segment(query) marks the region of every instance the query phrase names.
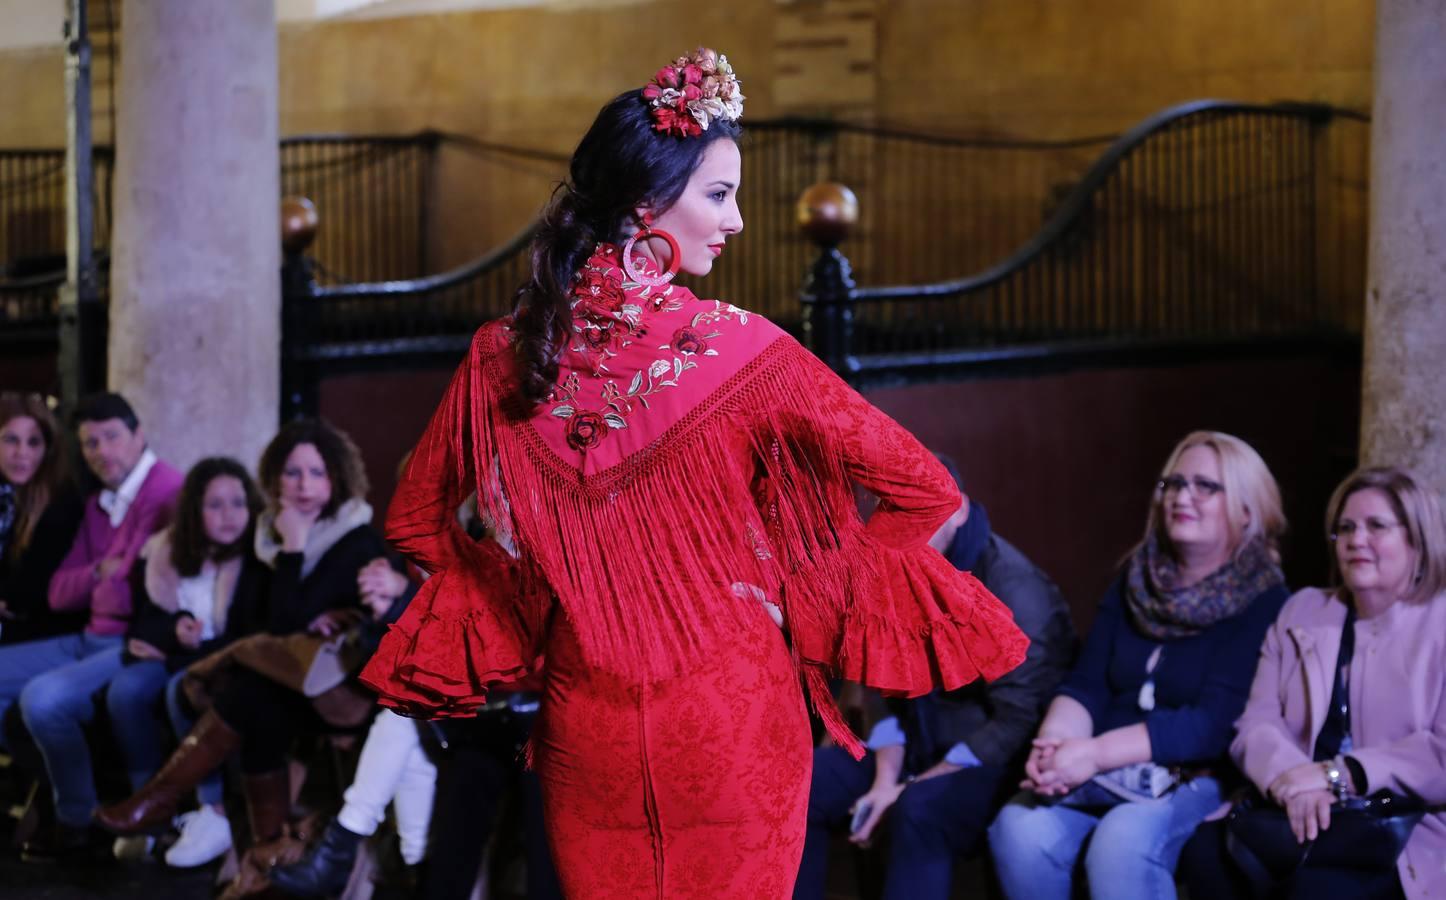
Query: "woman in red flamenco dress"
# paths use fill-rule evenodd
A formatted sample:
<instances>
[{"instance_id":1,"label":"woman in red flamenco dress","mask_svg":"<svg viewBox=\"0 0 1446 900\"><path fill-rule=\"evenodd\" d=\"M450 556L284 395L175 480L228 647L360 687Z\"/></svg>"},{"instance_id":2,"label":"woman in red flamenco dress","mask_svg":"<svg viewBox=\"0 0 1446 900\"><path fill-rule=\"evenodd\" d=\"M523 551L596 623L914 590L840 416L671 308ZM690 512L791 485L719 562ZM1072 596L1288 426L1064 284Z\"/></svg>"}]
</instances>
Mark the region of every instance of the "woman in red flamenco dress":
<instances>
[{"instance_id":1,"label":"woman in red flamenco dress","mask_svg":"<svg viewBox=\"0 0 1446 900\"><path fill-rule=\"evenodd\" d=\"M388 514L387 537L432 576L363 674L387 705L421 716L468 715L482 703L487 685L543 671L546 689L531 752L543 786L548 833L564 891L571 898L785 898L791 894L804 839L812 751L805 692L836 741L861 753L827 693L833 675L906 696L1000 676L1023 660L1027 642L1000 601L926 545L931 534L961 503L953 480L916 439L852 390L775 324L726 302L701 299L668 279L678 270L701 277L742 224L737 204L741 91L726 58L702 47L605 106L579 145L533 245L533 278L521 288L515 315L481 327L413 456ZM517 555L467 539L452 513L475 490L481 512L511 535ZM857 513L855 482L880 499L866 526Z\"/></svg>"}]
</instances>

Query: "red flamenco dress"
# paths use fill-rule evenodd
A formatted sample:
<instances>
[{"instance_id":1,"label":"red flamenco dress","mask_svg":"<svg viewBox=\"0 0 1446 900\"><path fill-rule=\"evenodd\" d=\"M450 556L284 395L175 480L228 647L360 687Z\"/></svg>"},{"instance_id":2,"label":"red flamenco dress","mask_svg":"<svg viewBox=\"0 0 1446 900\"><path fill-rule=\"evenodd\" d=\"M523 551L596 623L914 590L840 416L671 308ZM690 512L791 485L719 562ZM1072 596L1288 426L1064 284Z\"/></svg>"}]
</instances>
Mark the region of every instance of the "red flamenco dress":
<instances>
[{"instance_id":1,"label":"red flamenco dress","mask_svg":"<svg viewBox=\"0 0 1446 900\"><path fill-rule=\"evenodd\" d=\"M543 671L544 701L532 744L556 864L567 896L575 898L785 898L790 896L803 845L812 756L805 691L836 740L861 754L828 695L826 679L835 675L905 697L1000 676L1023 660L1028 642L998 599L927 546L927 539L961 502L950 476L912 435L863 399L776 325L725 302L700 299L681 286L650 288L625 280L617 247L601 244L574 282L573 331L552 397L532 411L517 403L513 334L507 319L482 326L412 458L388 514L387 537L432 575L363 675L388 706L422 716L470 715L483 701L487 685ZM482 513L511 531L519 555L511 558L493 542L474 544L456 523L454 511L475 489ZM857 513L855 482L879 497L878 507L865 526ZM782 608L780 631L749 585Z\"/></svg>"}]
</instances>

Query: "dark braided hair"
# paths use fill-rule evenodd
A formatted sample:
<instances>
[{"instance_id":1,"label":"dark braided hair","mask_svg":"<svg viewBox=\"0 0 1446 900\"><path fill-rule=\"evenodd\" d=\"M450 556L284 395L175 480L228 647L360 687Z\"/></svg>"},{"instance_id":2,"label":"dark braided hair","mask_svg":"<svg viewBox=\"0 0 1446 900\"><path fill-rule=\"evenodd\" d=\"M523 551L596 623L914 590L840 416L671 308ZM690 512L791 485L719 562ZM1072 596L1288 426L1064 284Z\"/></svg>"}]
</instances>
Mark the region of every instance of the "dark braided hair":
<instances>
[{"instance_id":1,"label":"dark braided hair","mask_svg":"<svg viewBox=\"0 0 1446 900\"><path fill-rule=\"evenodd\" d=\"M742 131L735 121L718 118L699 136L680 138L654 131L649 106L639 89L623 93L603 107L572 155L568 179L559 185L542 217L531 248L532 277L518 289L514 326L521 365L520 395L529 408L544 400L557 380L559 359L572 328L569 290L574 276L600 242L619 242L627 225L636 219L636 207L647 204L659 215L676 203L711 142L722 139L738 140Z\"/></svg>"}]
</instances>

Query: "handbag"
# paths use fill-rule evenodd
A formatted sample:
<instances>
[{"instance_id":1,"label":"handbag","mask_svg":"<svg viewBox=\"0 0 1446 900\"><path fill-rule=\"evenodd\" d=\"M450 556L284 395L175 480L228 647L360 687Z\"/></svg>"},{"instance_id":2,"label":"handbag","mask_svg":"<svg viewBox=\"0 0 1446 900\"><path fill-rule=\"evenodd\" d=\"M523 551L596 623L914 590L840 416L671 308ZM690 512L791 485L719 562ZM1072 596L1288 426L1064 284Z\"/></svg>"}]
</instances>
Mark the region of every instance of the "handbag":
<instances>
[{"instance_id":1,"label":"handbag","mask_svg":"<svg viewBox=\"0 0 1446 900\"><path fill-rule=\"evenodd\" d=\"M1251 885L1254 897L1269 897L1300 869L1318 866L1383 871L1393 869L1412 832L1427 810L1421 800L1382 790L1367 797L1351 797L1332 805L1329 827L1314 840L1299 844L1292 832L1285 810L1256 795L1234 805L1225 822L1226 851Z\"/></svg>"},{"instance_id":2,"label":"handbag","mask_svg":"<svg viewBox=\"0 0 1446 900\"><path fill-rule=\"evenodd\" d=\"M182 682L182 689L193 710L202 711L210 707L213 699L225 686L234 667L250 669L310 699L319 716L330 725L343 728L355 727L366 720L372 710L372 694L348 680L366 661L358 626L354 625L341 634L330 638L304 632L281 635L262 633L247 636L190 665Z\"/></svg>"},{"instance_id":3,"label":"handbag","mask_svg":"<svg viewBox=\"0 0 1446 900\"><path fill-rule=\"evenodd\" d=\"M1270 896L1302 868L1324 866L1385 872L1393 869L1413 830L1427 810L1420 798L1403 796L1384 789L1365 797L1340 797L1331 805L1330 826L1313 840L1301 843L1294 838L1286 811L1256 794L1233 807L1225 822L1226 851L1249 882L1255 897ZM1350 749L1350 715L1346 673L1354 654L1356 612L1349 604L1344 622L1328 716L1315 740L1314 759L1328 759Z\"/></svg>"}]
</instances>

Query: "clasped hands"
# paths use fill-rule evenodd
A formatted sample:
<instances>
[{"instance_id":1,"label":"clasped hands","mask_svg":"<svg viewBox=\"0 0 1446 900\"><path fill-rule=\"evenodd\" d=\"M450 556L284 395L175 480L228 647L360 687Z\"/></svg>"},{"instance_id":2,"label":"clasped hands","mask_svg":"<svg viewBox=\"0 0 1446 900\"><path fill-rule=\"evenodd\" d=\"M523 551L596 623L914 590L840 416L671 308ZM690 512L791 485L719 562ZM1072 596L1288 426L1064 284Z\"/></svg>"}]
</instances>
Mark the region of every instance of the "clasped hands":
<instances>
[{"instance_id":1,"label":"clasped hands","mask_svg":"<svg viewBox=\"0 0 1446 900\"><path fill-rule=\"evenodd\" d=\"M1025 765L1026 777L1020 784L1021 788L1046 797L1064 796L1091 779L1100 772L1094 738L1078 737L1065 738L1041 736L1032 741L1031 750Z\"/></svg>"}]
</instances>

